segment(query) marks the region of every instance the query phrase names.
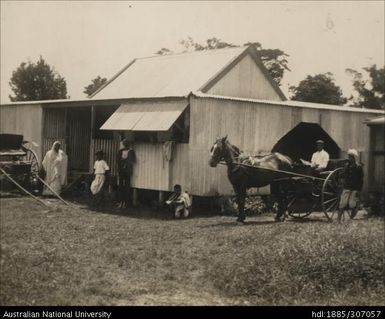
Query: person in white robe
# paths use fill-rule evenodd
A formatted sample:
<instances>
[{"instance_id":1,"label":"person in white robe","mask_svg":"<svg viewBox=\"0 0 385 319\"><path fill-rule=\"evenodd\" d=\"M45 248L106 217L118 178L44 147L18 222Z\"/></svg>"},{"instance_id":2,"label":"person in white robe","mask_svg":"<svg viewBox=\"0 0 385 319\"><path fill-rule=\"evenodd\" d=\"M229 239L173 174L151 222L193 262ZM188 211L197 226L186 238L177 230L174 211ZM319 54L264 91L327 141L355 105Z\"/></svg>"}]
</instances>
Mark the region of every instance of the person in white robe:
<instances>
[{"instance_id":1,"label":"person in white robe","mask_svg":"<svg viewBox=\"0 0 385 319\"><path fill-rule=\"evenodd\" d=\"M68 158L64 151L61 148L61 144L59 141L55 141L52 146L51 150L47 152L42 162L43 167L45 172L45 182L49 185L52 190L58 194L60 194L63 188L67 183L67 172ZM43 195L54 195L50 189L46 185L43 190Z\"/></svg>"}]
</instances>

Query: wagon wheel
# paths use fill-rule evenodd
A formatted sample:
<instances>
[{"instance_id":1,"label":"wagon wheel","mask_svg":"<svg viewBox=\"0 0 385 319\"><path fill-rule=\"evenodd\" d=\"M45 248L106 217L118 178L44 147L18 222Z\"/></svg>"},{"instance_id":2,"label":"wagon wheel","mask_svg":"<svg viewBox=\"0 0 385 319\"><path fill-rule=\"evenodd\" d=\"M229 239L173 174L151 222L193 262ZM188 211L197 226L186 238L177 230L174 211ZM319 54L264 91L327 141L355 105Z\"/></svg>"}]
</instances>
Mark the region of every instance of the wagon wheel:
<instances>
[{"instance_id":1,"label":"wagon wheel","mask_svg":"<svg viewBox=\"0 0 385 319\"><path fill-rule=\"evenodd\" d=\"M286 195L287 203L287 207L288 215L294 218L298 219L302 219L308 216L312 213L312 209L306 210L305 211L295 210L294 208L301 200L305 200L305 198L303 197L299 197L296 191L292 190L289 190Z\"/></svg>"},{"instance_id":2,"label":"wagon wheel","mask_svg":"<svg viewBox=\"0 0 385 319\"><path fill-rule=\"evenodd\" d=\"M31 162L31 176L36 175L38 175L40 168L37 155L34 151L28 148L25 148L26 155L25 156L25 161L30 162Z\"/></svg>"},{"instance_id":3,"label":"wagon wheel","mask_svg":"<svg viewBox=\"0 0 385 319\"><path fill-rule=\"evenodd\" d=\"M295 188L295 183L291 183L287 189L286 188L285 197L286 197L287 209L288 215L294 218L298 219L302 219L308 216L312 213L312 210L304 210L306 211L295 210L296 204L298 204L300 200L305 200L305 198L300 196Z\"/></svg>"},{"instance_id":4,"label":"wagon wheel","mask_svg":"<svg viewBox=\"0 0 385 319\"><path fill-rule=\"evenodd\" d=\"M343 168L338 168L330 173L325 180L322 186L321 195L321 206L324 213L328 220L332 220L334 214L338 208L340 197L342 189L342 174Z\"/></svg>"}]
</instances>

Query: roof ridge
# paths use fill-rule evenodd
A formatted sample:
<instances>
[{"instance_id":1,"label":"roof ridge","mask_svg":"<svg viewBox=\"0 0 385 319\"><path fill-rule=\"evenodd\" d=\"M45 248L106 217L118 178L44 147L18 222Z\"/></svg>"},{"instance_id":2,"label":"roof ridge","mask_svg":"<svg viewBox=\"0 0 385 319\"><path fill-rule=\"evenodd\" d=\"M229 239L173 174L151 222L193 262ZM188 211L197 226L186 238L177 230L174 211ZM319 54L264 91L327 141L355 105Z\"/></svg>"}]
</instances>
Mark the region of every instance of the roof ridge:
<instances>
[{"instance_id":1,"label":"roof ridge","mask_svg":"<svg viewBox=\"0 0 385 319\"><path fill-rule=\"evenodd\" d=\"M215 49L199 50L191 51L187 51L162 55L156 55L141 57L136 58L137 61L140 60L156 58L163 58L179 56L187 55L200 54L214 53L220 51L233 50L238 49L240 50L245 48L247 46L239 46L235 47L231 47Z\"/></svg>"}]
</instances>

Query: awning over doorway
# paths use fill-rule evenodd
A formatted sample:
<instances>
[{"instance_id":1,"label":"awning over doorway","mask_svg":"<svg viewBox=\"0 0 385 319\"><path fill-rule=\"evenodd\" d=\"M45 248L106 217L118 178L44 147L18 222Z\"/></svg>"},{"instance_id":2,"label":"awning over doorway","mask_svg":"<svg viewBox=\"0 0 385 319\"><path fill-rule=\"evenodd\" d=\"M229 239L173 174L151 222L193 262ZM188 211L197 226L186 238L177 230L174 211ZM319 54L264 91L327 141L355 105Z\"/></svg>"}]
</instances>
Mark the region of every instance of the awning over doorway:
<instances>
[{"instance_id":1,"label":"awning over doorway","mask_svg":"<svg viewBox=\"0 0 385 319\"><path fill-rule=\"evenodd\" d=\"M110 117L102 126L100 130L139 131L168 131L185 109L186 109L187 105L186 101L182 102L172 103L159 103L151 104L147 103L133 104L122 104Z\"/></svg>"}]
</instances>

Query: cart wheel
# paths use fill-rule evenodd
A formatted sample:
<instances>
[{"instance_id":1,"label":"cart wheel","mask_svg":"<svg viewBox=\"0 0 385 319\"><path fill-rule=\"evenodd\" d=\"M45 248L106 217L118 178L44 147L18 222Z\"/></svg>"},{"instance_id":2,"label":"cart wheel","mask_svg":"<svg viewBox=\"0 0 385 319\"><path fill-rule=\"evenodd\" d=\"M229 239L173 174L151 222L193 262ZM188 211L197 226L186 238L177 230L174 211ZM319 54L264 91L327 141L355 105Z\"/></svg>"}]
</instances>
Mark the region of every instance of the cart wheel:
<instances>
[{"instance_id":1,"label":"cart wheel","mask_svg":"<svg viewBox=\"0 0 385 319\"><path fill-rule=\"evenodd\" d=\"M25 161L31 162L31 175L37 175L39 172L40 168L37 155L33 150L26 148L25 151L26 152Z\"/></svg>"},{"instance_id":2,"label":"cart wheel","mask_svg":"<svg viewBox=\"0 0 385 319\"><path fill-rule=\"evenodd\" d=\"M295 209L300 202L301 201L306 201L305 197L300 197L298 193L295 188L295 184L291 184L288 189L287 189L285 194L287 202L287 207L288 215L291 217L298 219L302 219L308 216L312 213L312 209L303 211Z\"/></svg>"},{"instance_id":3,"label":"cart wheel","mask_svg":"<svg viewBox=\"0 0 385 319\"><path fill-rule=\"evenodd\" d=\"M287 207L289 216L290 216L297 219L302 219L310 215L312 213L311 209L310 211L296 211L291 208L296 206L294 205L298 202L299 198L295 197L293 199L289 201L289 203Z\"/></svg>"},{"instance_id":4,"label":"cart wheel","mask_svg":"<svg viewBox=\"0 0 385 319\"><path fill-rule=\"evenodd\" d=\"M343 168L338 168L330 173L325 180L322 186L321 197L321 206L324 213L328 220L332 220L333 217L338 208L340 197L342 190L342 174Z\"/></svg>"}]
</instances>

